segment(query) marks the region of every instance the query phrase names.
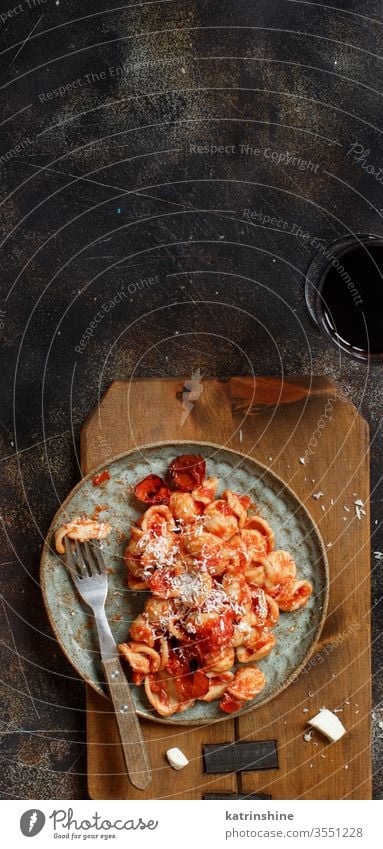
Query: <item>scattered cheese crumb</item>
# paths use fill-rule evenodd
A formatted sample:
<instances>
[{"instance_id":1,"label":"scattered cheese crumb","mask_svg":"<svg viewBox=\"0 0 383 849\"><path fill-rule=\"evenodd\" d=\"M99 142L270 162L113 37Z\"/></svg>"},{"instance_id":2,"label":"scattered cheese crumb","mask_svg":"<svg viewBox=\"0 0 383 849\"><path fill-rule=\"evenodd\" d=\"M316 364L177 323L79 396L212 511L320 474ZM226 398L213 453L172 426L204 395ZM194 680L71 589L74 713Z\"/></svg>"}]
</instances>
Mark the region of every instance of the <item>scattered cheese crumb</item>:
<instances>
[{"instance_id":1,"label":"scattered cheese crumb","mask_svg":"<svg viewBox=\"0 0 383 849\"><path fill-rule=\"evenodd\" d=\"M299 460L299 462L303 465L305 465L305 459L304 457L300 457Z\"/></svg>"},{"instance_id":2,"label":"scattered cheese crumb","mask_svg":"<svg viewBox=\"0 0 383 849\"><path fill-rule=\"evenodd\" d=\"M348 508L345 504L343 508L346 512L350 512L350 508Z\"/></svg>"},{"instance_id":3,"label":"scattered cheese crumb","mask_svg":"<svg viewBox=\"0 0 383 849\"><path fill-rule=\"evenodd\" d=\"M239 431L239 440L242 444L243 438L243 433L241 428Z\"/></svg>"},{"instance_id":4,"label":"scattered cheese crumb","mask_svg":"<svg viewBox=\"0 0 383 849\"><path fill-rule=\"evenodd\" d=\"M309 708L305 707L302 712L306 713L309 712ZM382 726L383 728L383 725Z\"/></svg>"},{"instance_id":5,"label":"scattered cheese crumb","mask_svg":"<svg viewBox=\"0 0 383 849\"><path fill-rule=\"evenodd\" d=\"M187 758L179 748L175 747L167 750L166 755L170 765L176 770L180 770L187 766L189 762Z\"/></svg>"},{"instance_id":6,"label":"scattered cheese crumb","mask_svg":"<svg viewBox=\"0 0 383 849\"><path fill-rule=\"evenodd\" d=\"M314 733L314 730L310 730L312 731L306 732L303 736L303 738L305 742L309 742L311 739Z\"/></svg>"},{"instance_id":7,"label":"scattered cheese crumb","mask_svg":"<svg viewBox=\"0 0 383 849\"><path fill-rule=\"evenodd\" d=\"M341 738L346 732L346 730L336 715L328 709L324 708L318 714L308 721L308 724L313 728L319 731L332 742L334 742Z\"/></svg>"},{"instance_id":8,"label":"scattered cheese crumb","mask_svg":"<svg viewBox=\"0 0 383 849\"><path fill-rule=\"evenodd\" d=\"M358 499L354 502L356 515L359 521L360 520L362 515L367 515L365 510L362 508L364 508L364 504L362 500Z\"/></svg>"},{"instance_id":9,"label":"scattered cheese crumb","mask_svg":"<svg viewBox=\"0 0 383 849\"><path fill-rule=\"evenodd\" d=\"M328 542L326 547L328 548L332 547L332 542Z\"/></svg>"},{"instance_id":10,"label":"scattered cheese crumb","mask_svg":"<svg viewBox=\"0 0 383 849\"><path fill-rule=\"evenodd\" d=\"M315 499L318 499L322 497L324 493L321 491L316 492L318 493L314 493L312 497Z\"/></svg>"}]
</instances>

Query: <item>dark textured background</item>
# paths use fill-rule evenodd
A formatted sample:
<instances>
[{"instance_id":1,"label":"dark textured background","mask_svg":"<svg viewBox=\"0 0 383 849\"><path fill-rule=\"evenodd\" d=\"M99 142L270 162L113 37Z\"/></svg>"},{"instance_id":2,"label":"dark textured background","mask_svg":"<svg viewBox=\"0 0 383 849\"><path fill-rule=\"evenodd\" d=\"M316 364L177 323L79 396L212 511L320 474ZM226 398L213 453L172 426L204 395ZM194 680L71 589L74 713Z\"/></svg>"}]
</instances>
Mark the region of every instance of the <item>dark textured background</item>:
<instances>
[{"instance_id":1,"label":"dark textured background","mask_svg":"<svg viewBox=\"0 0 383 849\"><path fill-rule=\"evenodd\" d=\"M38 579L39 555L43 536L60 501L79 478L78 439L81 424L113 377L189 375L199 367L203 375L307 373L332 375L347 390L372 426L372 550L380 550L379 484L382 464L381 411L383 366L363 364L342 355L311 324L304 302L304 276L315 251L314 237L330 240L353 232L381 233L381 183L348 153L356 141L370 151L363 163L383 168L380 115L382 7L378 0L335 0L328 6L301 0L197 0L103 5L99 0L33 2L0 22L2 117L0 151L2 265L1 269L1 367L2 545L0 786L2 798L86 798L84 689L53 639L43 608ZM374 666L375 796L381 796L382 713L380 567L372 558ZM121 291L120 302L104 318L81 353L74 349L102 304ZM314 163L307 168L272 162L267 151L286 152ZM192 152L195 144L233 145L236 150L214 155ZM61 96L48 97L48 91L79 81ZM260 149L259 155L240 153L240 144ZM243 210L255 210L259 217L249 224ZM1 16L16 8L1 0ZM264 222L263 216L277 216L279 224ZM311 235L305 239L296 233L298 227Z\"/></svg>"}]
</instances>

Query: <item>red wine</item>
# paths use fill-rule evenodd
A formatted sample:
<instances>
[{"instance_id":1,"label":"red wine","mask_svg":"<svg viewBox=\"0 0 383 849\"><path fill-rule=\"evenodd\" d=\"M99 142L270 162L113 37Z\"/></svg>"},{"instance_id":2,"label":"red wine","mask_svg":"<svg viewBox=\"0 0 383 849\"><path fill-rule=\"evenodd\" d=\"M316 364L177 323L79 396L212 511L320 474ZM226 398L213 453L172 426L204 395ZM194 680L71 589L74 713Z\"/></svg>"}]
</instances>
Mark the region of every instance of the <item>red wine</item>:
<instances>
[{"instance_id":1,"label":"red wine","mask_svg":"<svg viewBox=\"0 0 383 849\"><path fill-rule=\"evenodd\" d=\"M321 320L326 330L341 347L360 356L383 355L383 244L370 244L365 246L357 245L338 255L336 261L332 262L320 285L320 306Z\"/></svg>"}]
</instances>

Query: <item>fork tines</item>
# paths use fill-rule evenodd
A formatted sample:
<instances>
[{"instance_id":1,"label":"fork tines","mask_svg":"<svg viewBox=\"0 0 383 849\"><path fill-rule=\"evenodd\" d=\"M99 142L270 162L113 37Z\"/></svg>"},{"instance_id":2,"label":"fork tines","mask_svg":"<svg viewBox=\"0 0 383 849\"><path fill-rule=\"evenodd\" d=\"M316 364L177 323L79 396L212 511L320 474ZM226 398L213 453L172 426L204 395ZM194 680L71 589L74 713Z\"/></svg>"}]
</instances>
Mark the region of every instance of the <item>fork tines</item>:
<instances>
[{"instance_id":1,"label":"fork tines","mask_svg":"<svg viewBox=\"0 0 383 849\"><path fill-rule=\"evenodd\" d=\"M99 542L93 539L90 543L86 541L81 544L78 540L74 540L74 550L69 539L66 535L64 539L67 564L73 575L81 579L87 577L94 577L105 572L106 568L105 563Z\"/></svg>"}]
</instances>

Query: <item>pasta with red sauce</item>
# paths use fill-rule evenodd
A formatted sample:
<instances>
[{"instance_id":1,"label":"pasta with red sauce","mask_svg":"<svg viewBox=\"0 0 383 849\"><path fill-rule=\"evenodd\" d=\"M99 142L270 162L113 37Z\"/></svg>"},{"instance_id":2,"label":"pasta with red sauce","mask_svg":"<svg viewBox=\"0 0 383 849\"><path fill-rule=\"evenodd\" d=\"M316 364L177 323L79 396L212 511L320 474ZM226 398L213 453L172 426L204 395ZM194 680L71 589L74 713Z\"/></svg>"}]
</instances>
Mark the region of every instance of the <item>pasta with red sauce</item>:
<instances>
[{"instance_id":1,"label":"pasta with red sauce","mask_svg":"<svg viewBox=\"0 0 383 849\"><path fill-rule=\"evenodd\" d=\"M218 480L213 477L205 478L205 462L200 455L184 455L172 461L167 486L162 479L150 476L136 486L135 493L148 507L132 528L125 554L129 587L150 591L142 611L132 623L128 641L119 645L119 652L131 666L133 682L143 685L150 704L160 716L167 717L187 710L198 700L209 702L217 699L223 712L231 713L239 710L262 691L266 681L264 673L255 663L268 655L277 643L272 630L277 623L280 611L293 612L307 603L313 588L308 581L297 578L296 564L288 552L275 549L274 531L252 504L249 497L227 489L217 497Z\"/></svg>"}]
</instances>

